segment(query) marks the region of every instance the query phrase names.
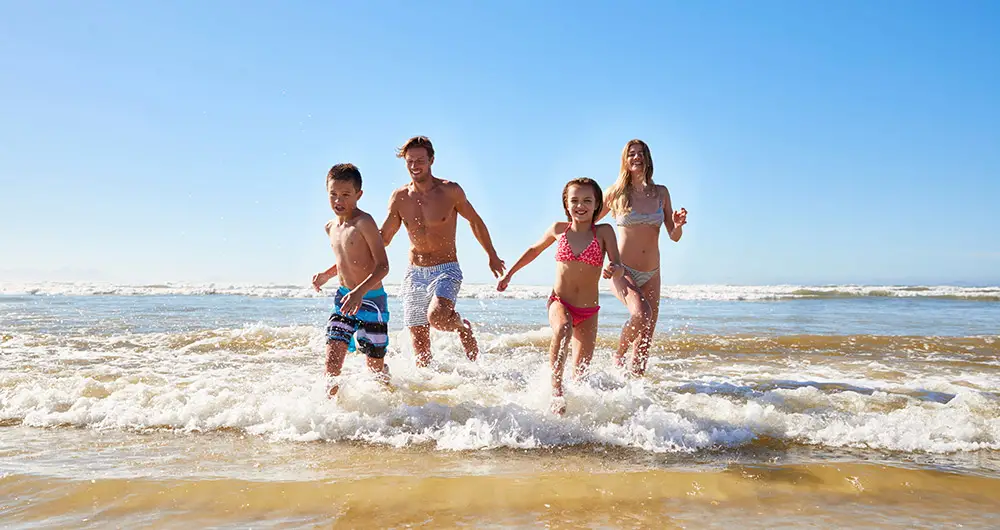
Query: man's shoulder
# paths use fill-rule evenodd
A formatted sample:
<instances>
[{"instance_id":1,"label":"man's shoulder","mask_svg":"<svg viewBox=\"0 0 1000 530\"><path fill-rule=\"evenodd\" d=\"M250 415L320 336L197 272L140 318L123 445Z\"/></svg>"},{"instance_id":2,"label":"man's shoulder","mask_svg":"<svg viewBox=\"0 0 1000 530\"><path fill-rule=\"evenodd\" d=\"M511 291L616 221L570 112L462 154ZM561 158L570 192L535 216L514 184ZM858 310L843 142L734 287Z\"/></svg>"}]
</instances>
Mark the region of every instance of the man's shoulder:
<instances>
[{"instance_id":1,"label":"man's shoulder","mask_svg":"<svg viewBox=\"0 0 1000 530\"><path fill-rule=\"evenodd\" d=\"M440 188L442 192L451 197L458 199L464 196L464 190L458 182L452 180L438 179Z\"/></svg>"},{"instance_id":2,"label":"man's shoulder","mask_svg":"<svg viewBox=\"0 0 1000 530\"><path fill-rule=\"evenodd\" d=\"M393 190L390 195L390 200L395 200L399 199L404 198L409 195L410 187L408 183Z\"/></svg>"}]
</instances>

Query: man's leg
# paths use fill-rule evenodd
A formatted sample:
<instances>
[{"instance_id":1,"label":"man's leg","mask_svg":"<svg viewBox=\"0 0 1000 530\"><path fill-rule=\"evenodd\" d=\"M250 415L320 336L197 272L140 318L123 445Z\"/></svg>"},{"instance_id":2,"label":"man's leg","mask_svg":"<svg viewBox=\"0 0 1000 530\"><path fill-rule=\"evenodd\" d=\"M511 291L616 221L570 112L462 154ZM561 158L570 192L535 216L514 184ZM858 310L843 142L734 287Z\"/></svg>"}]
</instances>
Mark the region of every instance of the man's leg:
<instances>
[{"instance_id":1,"label":"man's leg","mask_svg":"<svg viewBox=\"0 0 1000 530\"><path fill-rule=\"evenodd\" d=\"M430 298L427 288L428 282L426 282L419 270L411 266L407 271L401 284L400 293L403 308L403 326L408 328L414 353L415 364L419 367L425 367L429 365L432 357L430 347L429 324L427 317Z\"/></svg>"},{"instance_id":2,"label":"man's leg","mask_svg":"<svg viewBox=\"0 0 1000 530\"><path fill-rule=\"evenodd\" d=\"M444 331L454 331L458 333L467 357L470 361L476 361L480 349L474 336L471 323L460 316L455 309L455 301L457 300L463 279L461 270L457 262L441 265L436 273L437 277L431 282L431 291L433 295L428 311L427 316L430 323L434 328Z\"/></svg>"},{"instance_id":3,"label":"man's leg","mask_svg":"<svg viewBox=\"0 0 1000 530\"><path fill-rule=\"evenodd\" d=\"M431 360L430 339L430 329L429 325L421 325L408 327L414 352L417 367L424 367L428 366Z\"/></svg>"},{"instance_id":4,"label":"man's leg","mask_svg":"<svg viewBox=\"0 0 1000 530\"><path fill-rule=\"evenodd\" d=\"M472 361L476 361L479 351L478 344L474 336L470 322L463 319L455 309L455 301L436 296L431 303L428 312L428 320L433 328L443 331L454 331L458 333L468 359Z\"/></svg>"}]
</instances>

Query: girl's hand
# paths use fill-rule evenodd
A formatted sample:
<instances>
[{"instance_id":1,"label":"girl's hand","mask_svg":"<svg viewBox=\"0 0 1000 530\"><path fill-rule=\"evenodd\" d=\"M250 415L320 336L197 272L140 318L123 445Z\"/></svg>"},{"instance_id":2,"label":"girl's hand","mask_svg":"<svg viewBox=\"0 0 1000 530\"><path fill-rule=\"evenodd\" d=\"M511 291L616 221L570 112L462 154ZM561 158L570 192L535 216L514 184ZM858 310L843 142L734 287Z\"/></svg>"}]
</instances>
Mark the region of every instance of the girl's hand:
<instances>
[{"instance_id":1,"label":"girl's hand","mask_svg":"<svg viewBox=\"0 0 1000 530\"><path fill-rule=\"evenodd\" d=\"M497 286L497 290L501 292L505 291L509 283L511 278L509 274L501 277L498 282Z\"/></svg>"},{"instance_id":2,"label":"girl's hand","mask_svg":"<svg viewBox=\"0 0 1000 530\"><path fill-rule=\"evenodd\" d=\"M680 210L673 212L672 219L675 227L680 227L686 224L687 212L685 208L681 208Z\"/></svg>"},{"instance_id":3,"label":"girl's hand","mask_svg":"<svg viewBox=\"0 0 1000 530\"><path fill-rule=\"evenodd\" d=\"M613 262L609 262L605 268L602 273L603 278L608 279L619 277L623 274L624 270L621 265Z\"/></svg>"}]
</instances>

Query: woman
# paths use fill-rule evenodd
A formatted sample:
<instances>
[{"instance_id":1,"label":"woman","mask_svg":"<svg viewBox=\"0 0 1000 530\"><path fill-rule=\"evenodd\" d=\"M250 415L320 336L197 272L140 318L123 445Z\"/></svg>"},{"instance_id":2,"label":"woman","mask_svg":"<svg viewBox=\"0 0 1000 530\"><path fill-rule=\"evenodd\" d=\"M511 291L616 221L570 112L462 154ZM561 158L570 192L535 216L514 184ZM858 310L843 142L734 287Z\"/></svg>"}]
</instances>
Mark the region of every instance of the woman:
<instances>
[{"instance_id":1,"label":"woman","mask_svg":"<svg viewBox=\"0 0 1000 530\"><path fill-rule=\"evenodd\" d=\"M628 142L622 152L620 171L617 181L605 193L604 207L598 219L611 212L619 228L618 246L626 273L614 279L615 294L629 310L630 316L623 329L615 360L619 366L626 367L625 355L632 346L632 352L627 365L633 375L640 376L645 372L649 349L658 314L660 298L660 258L658 244L661 224L665 226L670 239L676 242L680 240L687 213L684 208L673 212L668 188L653 182L653 164L649 148L642 140L634 139Z\"/></svg>"}]
</instances>

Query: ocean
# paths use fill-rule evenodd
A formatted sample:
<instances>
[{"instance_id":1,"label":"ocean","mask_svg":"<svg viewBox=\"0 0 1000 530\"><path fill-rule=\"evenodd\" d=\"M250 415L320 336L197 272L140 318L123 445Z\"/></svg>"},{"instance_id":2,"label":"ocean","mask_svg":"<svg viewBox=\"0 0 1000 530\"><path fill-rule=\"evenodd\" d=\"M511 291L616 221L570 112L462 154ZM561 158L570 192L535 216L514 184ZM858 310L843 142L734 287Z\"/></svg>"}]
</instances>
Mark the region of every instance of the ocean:
<instances>
[{"instance_id":1,"label":"ocean","mask_svg":"<svg viewBox=\"0 0 1000 530\"><path fill-rule=\"evenodd\" d=\"M1000 287L912 286L666 286L646 377L626 378L610 359L627 312L609 293L602 294L598 345L589 377L567 384L567 415L549 414L547 287L512 286L505 294L488 285L465 285L456 308L475 325L483 352L475 364L466 360L456 336L433 332L431 367L415 368L394 285L385 286L390 295L392 388L383 388L366 372L361 355L348 355L337 400L325 398L323 329L331 307L333 288L317 293L302 285L0 283L0 528L287 528L312 527L377 528L714 528L849 527L853 528L1000 527Z\"/></svg>"}]
</instances>

